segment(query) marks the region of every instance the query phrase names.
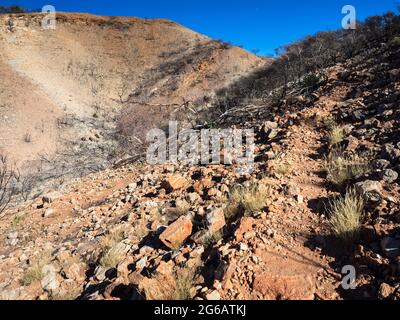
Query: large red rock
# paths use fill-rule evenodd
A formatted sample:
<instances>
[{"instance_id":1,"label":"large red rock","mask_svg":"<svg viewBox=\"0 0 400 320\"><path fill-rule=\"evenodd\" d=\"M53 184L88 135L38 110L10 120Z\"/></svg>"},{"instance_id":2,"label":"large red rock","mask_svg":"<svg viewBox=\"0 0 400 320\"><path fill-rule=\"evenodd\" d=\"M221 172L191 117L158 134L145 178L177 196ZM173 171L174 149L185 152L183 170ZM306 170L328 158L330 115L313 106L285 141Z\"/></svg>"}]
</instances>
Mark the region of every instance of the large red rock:
<instances>
[{"instance_id":1,"label":"large red rock","mask_svg":"<svg viewBox=\"0 0 400 320\"><path fill-rule=\"evenodd\" d=\"M191 234L192 232L192 223L190 219L186 217L181 217L166 228L166 229L159 237L162 242L168 247L173 250L178 249Z\"/></svg>"},{"instance_id":2,"label":"large red rock","mask_svg":"<svg viewBox=\"0 0 400 320\"><path fill-rule=\"evenodd\" d=\"M161 187L165 189L167 192L171 192L184 188L188 185L188 183L187 179L180 175L169 175L163 182L161 185Z\"/></svg>"},{"instance_id":3,"label":"large red rock","mask_svg":"<svg viewBox=\"0 0 400 320\"><path fill-rule=\"evenodd\" d=\"M207 177L195 182L193 185L194 190L199 194L201 194L205 188L206 189L211 188L213 185L214 187L214 183L211 178L212 177Z\"/></svg>"}]
</instances>

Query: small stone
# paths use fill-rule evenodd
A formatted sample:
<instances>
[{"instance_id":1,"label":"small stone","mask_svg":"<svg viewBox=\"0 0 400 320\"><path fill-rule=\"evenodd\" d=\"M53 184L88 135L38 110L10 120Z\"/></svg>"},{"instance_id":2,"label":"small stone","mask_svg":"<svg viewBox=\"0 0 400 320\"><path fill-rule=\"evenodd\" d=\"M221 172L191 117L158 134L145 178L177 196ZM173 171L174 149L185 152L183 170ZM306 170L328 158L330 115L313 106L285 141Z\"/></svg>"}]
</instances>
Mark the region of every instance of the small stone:
<instances>
[{"instance_id":1,"label":"small stone","mask_svg":"<svg viewBox=\"0 0 400 320\"><path fill-rule=\"evenodd\" d=\"M303 204L304 200L304 197L302 195L298 195L295 197L298 203L299 204Z\"/></svg>"},{"instance_id":2,"label":"small stone","mask_svg":"<svg viewBox=\"0 0 400 320\"><path fill-rule=\"evenodd\" d=\"M385 255L389 258L394 258L400 256L400 241L390 237L386 237L381 240L381 248Z\"/></svg>"},{"instance_id":3,"label":"small stone","mask_svg":"<svg viewBox=\"0 0 400 320\"><path fill-rule=\"evenodd\" d=\"M7 236L7 238L11 240L19 238L18 237L18 232L16 231L12 231L14 232L10 232Z\"/></svg>"},{"instance_id":4,"label":"small stone","mask_svg":"<svg viewBox=\"0 0 400 320\"><path fill-rule=\"evenodd\" d=\"M380 182L376 181L366 180L367 181L360 182L355 184L355 189L357 193L358 194L363 197L367 200L373 202L379 202L382 198L382 186Z\"/></svg>"},{"instance_id":5,"label":"small stone","mask_svg":"<svg viewBox=\"0 0 400 320\"><path fill-rule=\"evenodd\" d=\"M247 232L253 229L253 224L254 226L255 220L251 217L243 217L242 219L241 217L240 223L238 228L235 232L234 234L237 241L241 241L243 239L243 235Z\"/></svg>"},{"instance_id":6,"label":"small stone","mask_svg":"<svg viewBox=\"0 0 400 320\"><path fill-rule=\"evenodd\" d=\"M66 278L78 281L84 280L85 278L85 270L82 263L74 263L64 269L64 273Z\"/></svg>"},{"instance_id":7,"label":"small stone","mask_svg":"<svg viewBox=\"0 0 400 320\"><path fill-rule=\"evenodd\" d=\"M158 274L168 275L172 274L174 265L172 261L167 262L163 261L161 261L158 266L156 270Z\"/></svg>"},{"instance_id":8,"label":"small stone","mask_svg":"<svg viewBox=\"0 0 400 320\"><path fill-rule=\"evenodd\" d=\"M58 279L56 271L55 273L55 268L51 265L47 265L43 267L42 272L44 276L41 281L41 285L44 291L48 291L47 292L56 290L59 286L59 282Z\"/></svg>"},{"instance_id":9,"label":"small stone","mask_svg":"<svg viewBox=\"0 0 400 320\"><path fill-rule=\"evenodd\" d=\"M383 159L379 159L375 161L375 165L374 163L376 169L380 169L382 170L387 168L390 164L391 163L387 160Z\"/></svg>"},{"instance_id":10,"label":"small stone","mask_svg":"<svg viewBox=\"0 0 400 320\"><path fill-rule=\"evenodd\" d=\"M47 208L43 214L43 217L49 217L53 215L54 215L55 211L53 208L48 208L48 210Z\"/></svg>"},{"instance_id":11,"label":"small stone","mask_svg":"<svg viewBox=\"0 0 400 320\"><path fill-rule=\"evenodd\" d=\"M201 199L200 195L198 193L192 192L194 193L189 193L186 197L187 201L192 204L193 204Z\"/></svg>"},{"instance_id":12,"label":"small stone","mask_svg":"<svg viewBox=\"0 0 400 320\"><path fill-rule=\"evenodd\" d=\"M206 300L220 300L221 298L221 297L218 291L215 290L206 295Z\"/></svg>"},{"instance_id":13,"label":"small stone","mask_svg":"<svg viewBox=\"0 0 400 320\"><path fill-rule=\"evenodd\" d=\"M54 191L46 194L42 197L42 202L45 203L51 203L55 201L57 199L61 197L61 194L58 192Z\"/></svg>"},{"instance_id":14,"label":"small stone","mask_svg":"<svg viewBox=\"0 0 400 320\"><path fill-rule=\"evenodd\" d=\"M128 188L129 191L134 191L137 187L137 183L133 183L129 184L127 188Z\"/></svg>"},{"instance_id":15,"label":"small stone","mask_svg":"<svg viewBox=\"0 0 400 320\"><path fill-rule=\"evenodd\" d=\"M140 260L137 261L135 265L137 270L141 270L146 267L147 261L147 256L142 257Z\"/></svg>"}]
</instances>

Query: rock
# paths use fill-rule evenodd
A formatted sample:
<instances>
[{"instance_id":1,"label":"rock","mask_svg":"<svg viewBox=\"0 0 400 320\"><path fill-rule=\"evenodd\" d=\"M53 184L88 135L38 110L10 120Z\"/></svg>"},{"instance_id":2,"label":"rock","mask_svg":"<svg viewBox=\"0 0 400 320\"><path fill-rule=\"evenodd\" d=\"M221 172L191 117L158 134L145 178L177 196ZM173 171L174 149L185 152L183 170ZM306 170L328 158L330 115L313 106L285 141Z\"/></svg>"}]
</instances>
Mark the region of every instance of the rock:
<instances>
[{"instance_id":1,"label":"rock","mask_svg":"<svg viewBox=\"0 0 400 320\"><path fill-rule=\"evenodd\" d=\"M133 191L137 188L137 183L135 182L136 183L132 183L127 186L128 191L132 192Z\"/></svg>"},{"instance_id":2,"label":"rock","mask_svg":"<svg viewBox=\"0 0 400 320\"><path fill-rule=\"evenodd\" d=\"M278 127L278 123L269 121L265 122L262 128L262 130L266 135L268 139L272 139L276 137L279 132Z\"/></svg>"},{"instance_id":3,"label":"rock","mask_svg":"<svg viewBox=\"0 0 400 320\"><path fill-rule=\"evenodd\" d=\"M208 178L204 178L199 181L196 181L193 185L194 190L199 194L201 194L205 188L206 189L211 188L214 184L214 183L211 178L212 177L206 177Z\"/></svg>"},{"instance_id":4,"label":"rock","mask_svg":"<svg viewBox=\"0 0 400 320\"><path fill-rule=\"evenodd\" d=\"M211 211L207 213L206 218L209 230L212 234L222 229L225 225L226 224L225 219L224 210L220 208Z\"/></svg>"},{"instance_id":5,"label":"rock","mask_svg":"<svg viewBox=\"0 0 400 320\"><path fill-rule=\"evenodd\" d=\"M373 226L365 225L367 226L362 226L360 230L360 237L362 241L366 243L370 243L376 241L376 234L375 230Z\"/></svg>"},{"instance_id":6,"label":"rock","mask_svg":"<svg viewBox=\"0 0 400 320\"><path fill-rule=\"evenodd\" d=\"M48 292L57 290L59 286L59 281L54 266L50 265L45 265L42 269L42 274L43 272L44 276L41 281L41 285L43 289L43 290Z\"/></svg>"},{"instance_id":7,"label":"rock","mask_svg":"<svg viewBox=\"0 0 400 320\"><path fill-rule=\"evenodd\" d=\"M54 215L55 211L53 208L49 208L45 210L43 214L43 217L49 217L53 215Z\"/></svg>"},{"instance_id":8,"label":"rock","mask_svg":"<svg viewBox=\"0 0 400 320\"><path fill-rule=\"evenodd\" d=\"M12 231L14 232L10 232L7 236L7 238L11 240L19 238L18 237L18 232L16 231Z\"/></svg>"},{"instance_id":9,"label":"rock","mask_svg":"<svg viewBox=\"0 0 400 320\"><path fill-rule=\"evenodd\" d=\"M285 194L289 196L294 196L292 197L299 195L299 194L301 191L299 187L295 185L291 184L287 184L289 185L284 185L283 187Z\"/></svg>"},{"instance_id":10,"label":"rock","mask_svg":"<svg viewBox=\"0 0 400 320\"><path fill-rule=\"evenodd\" d=\"M346 150L349 151L354 151L358 148L359 144L359 139L353 136L350 136L346 138L345 137L344 142L346 146Z\"/></svg>"},{"instance_id":11,"label":"rock","mask_svg":"<svg viewBox=\"0 0 400 320\"><path fill-rule=\"evenodd\" d=\"M394 258L400 256L400 241L390 237L386 237L381 240L381 248L384 254L389 258Z\"/></svg>"},{"instance_id":12,"label":"rock","mask_svg":"<svg viewBox=\"0 0 400 320\"><path fill-rule=\"evenodd\" d=\"M374 166L377 170L378 169L382 170L387 168L390 164L390 162L384 159L379 159L374 162Z\"/></svg>"},{"instance_id":13,"label":"rock","mask_svg":"<svg viewBox=\"0 0 400 320\"><path fill-rule=\"evenodd\" d=\"M270 132L268 134L268 138L271 139L275 138L278 134L279 132L279 130L273 129L274 130L270 130Z\"/></svg>"},{"instance_id":14,"label":"rock","mask_svg":"<svg viewBox=\"0 0 400 320\"><path fill-rule=\"evenodd\" d=\"M45 203L50 203L54 202L54 201L62 196L61 193L55 191L45 194L42 198L42 202Z\"/></svg>"},{"instance_id":15,"label":"rock","mask_svg":"<svg viewBox=\"0 0 400 320\"><path fill-rule=\"evenodd\" d=\"M297 201L298 204L303 204L304 200L304 197L301 195L296 195L295 197Z\"/></svg>"},{"instance_id":16,"label":"rock","mask_svg":"<svg viewBox=\"0 0 400 320\"><path fill-rule=\"evenodd\" d=\"M364 119L365 117L365 116L361 110L356 110L352 113L352 117L354 121L360 121Z\"/></svg>"},{"instance_id":17,"label":"rock","mask_svg":"<svg viewBox=\"0 0 400 320\"><path fill-rule=\"evenodd\" d=\"M172 274L174 265L172 261L172 260L168 262L162 261L161 261L156 269L156 272L163 275L168 275Z\"/></svg>"},{"instance_id":18,"label":"rock","mask_svg":"<svg viewBox=\"0 0 400 320\"><path fill-rule=\"evenodd\" d=\"M19 241L18 236L19 235L17 231L12 231L14 232L10 232L7 236L8 241L6 242L8 243L12 246L13 246L17 245L18 241Z\"/></svg>"},{"instance_id":19,"label":"rock","mask_svg":"<svg viewBox=\"0 0 400 320\"><path fill-rule=\"evenodd\" d=\"M195 192L191 193L190 193L186 196L186 200L191 204L193 204L200 200L201 198L199 194Z\"/></svg>"},{"instance_id":20,"label":"rock","mask_svg":"<svg viewBox=\"0 0 400 320\"><path fill-rule=\"evenodd\" d=\"M108 270L108 269L102 266L97 266L94 272L94 277L99 281L104 281L106 278L106 273Z\"/></svg>"},{"instance_id":21,"label":"rock","mask_svg":"<svg viewBox=\"0 0 400 320\"><path fill-rule=\"evenodd\" d=\"M117 276L121 278L127 280L130 272L130 265L132 265L134 261L133 257L130 255L129 255L122 261L117 265Z\"/></svg>"},{"instance_id":22,"label":"rock","mask_svg":"<svg viewBox=\"0 0 400 320\"><path fill-rule=\"evenodd\" d=\"M267 130L277 129L278 127L278 123L269 121L266 121L264 124L264 131L267 132L269 131Z\"/></svg>"},{"instance_id":23,"label":"rock","mask_svg":"<svg viewBox=\"0 0 400 320\"><path fill-rule=\"evenodd\" d=\"M253 289L255 293L261 294L263 299L270 300L314 300L315 287L309 275L296 275L292 276L276 275L265 273L259 273L261 274L256 274L253 285Z\"/></svg>"},{"instance_id":24,"label":"rock","mask_svg":"<svg viewBox=\"0 0 400 320\"><path fill-rule=\"evenodd\" d=\"M382 172L382 177L381 175L382 180L388 183L393 183L397 180L399 175L398 174L396 171L389 169L387 169Z\"/></svg>"},{"instance_id":25,"label":"rock","mask_svg":"<svg viewBox=\"0 0 400 320\"><path fill-rule=\"evenodd\" d=\"M137 270L141 270L145 268L147 263L147 256L145 256L143 257L137 261L135 265L136 269Z\"/></svg>"},{"instance_id":26,"label":"rock","mask_svg":"<svg viewBox=\"0 0 400 320\"><path fill-rule=\"evenodd\" d=\"M221 297L218 291L215 290L207 294L206 295L206 300L220 300L221 298Z\"/></svg>"},{"instance_id":27,"label":"rock","mask_svg":"<svg viewBox=\"0 0 400 320\"><path fill-rule=\"evenodd\" d=\"M398 148L397 148L391 144L386 144L382 149L381 156L386 159L393 163L395 163L400 157L400 149Z\"/></svg>"},{"instance_id":28,"label":"rock","mask_svg":"<svg viewBox=\"0 0 400 320\"><path fill-rule=\"evenodd\" d=\"M174 250L179 248L187 238L191 235L192 231L192 224L191 220L186 217L181 217L173 223L167 227L165 231L163 231L159 238L167 247Z\"/></svg>"},{"instance_id":29,"label":"rock","mask_svg":"<svg viewBox=\"0 0 400 320\"><path fill-rule=\"evenodd\" d=\"M378 297L380 300L387 299L394 293L395 289L386 283L382 283L380 286L378 294Z\"/></svg>"},{"instance_id":30,"label":"rock","mask_svg":"<svg viewBox=\"0 0 400 320\"><path fill-rule=\"evenodd\" d=\"M235 231L234 235L236 239L237 242L242 241L243 237L244 234L249 231L253 229L253 225L255 224L255 220L251 217L245 217L241 218L238 229Z\"/></svg>"},{"instance_id":31,"label":"rock","mask_svg":"<svg viewBox=\"0 0 400 320\"><path fill-rule=\"evenodd\" d=\"M84 267L82 263L74 263L72 264L66 268L64 270L65 277L68 279L71 279L77 281L81 281L85 279L85 271Z\"/></svg>"},{"instance_id":32,"label":"rock","mask_svg":"<svg viewBox=\"0 0 400 320\"><path fill-rule=\"evenodd\" d=\"M210 234L209 230L204 229L198 231L191 236L191 240L197 244L203 244L207 242L210 238L211 234Z\"/></svg>"},{"instance_id":33,"label":"rock","mask_svg":"<svg viewBox=\"0 0 400 320\"><path fill-rule=\"evenodd\" d=\"M184 188L188 185L188 181L183 177L180 175L169 175L166 179L161 185L161 187L165 189L169 193L174 191L177 190Z\"/></svg>"},{"instance_id":34,"label":"rock","mask_svg":"<svg viewBox=\"0 0 400 320\"><path fill-rule=\"evenodd\" d=\"M367 181L360 182L355 184L355 189L357 193L358 194L363 197L367 200L373 202L378 202L380 201L382 196L381 191L382 193L382 186L380 182L376 181L366 180Z\"/></svg>"}]
</instances>

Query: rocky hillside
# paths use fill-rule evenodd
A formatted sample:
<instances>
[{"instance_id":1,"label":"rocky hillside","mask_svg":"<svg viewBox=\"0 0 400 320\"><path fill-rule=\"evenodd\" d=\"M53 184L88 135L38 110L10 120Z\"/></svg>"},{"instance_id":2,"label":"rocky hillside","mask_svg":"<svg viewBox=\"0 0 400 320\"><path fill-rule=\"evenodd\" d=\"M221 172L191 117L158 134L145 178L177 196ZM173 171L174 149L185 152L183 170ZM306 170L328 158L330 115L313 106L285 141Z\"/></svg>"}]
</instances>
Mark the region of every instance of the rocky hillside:
<instances>
[{"instance_id":1,"label":"rocky hillside","mask_svg":"<svg viewBox=\"0 0 400 320\"><path fill-rule=\"evenodd\" d=\"M133 132L126 132L126 127L133 127L135 136L142 141L146 130L159 126L178 107L188 102L212 96L213 92L263 64L262 60L240 48L210 39L171 21L130 18L103 17L84 14L58 13L56 30L41 29L42 14L6 14L0 16L0 73L2 78L0 92L0 151L19 166L38 169L60 177L72 171L81 174L107 167L112 162L123 156L117 139L120 130L132 137ZM122 113L128 112L133 107L135 113L121 129L118 120ZM119 141L126 141L128 137L124 136Z\"/></svg>"},{"instance_id":2,"label":"rocky hillside","mask_svg":"<svg viewBox=\"0 0 400 320\"><path fill-rule=\"evenodd\" d=\"M327 59L327 64L265 93L261 88L270 87L264 75L274 75L279 66L274 65L252 76L250 83L245 78L223 91L230 96L214 98L214 126L232 126L255 129L256 138L256 160L253 171L247 175L238 175L235 165L218 165L200 166L130 164L90 175L70 185L63 192L52 190L19 208L7 210L0 222L0 290L2 298L7 299L297 299L323 300L332 299L400 299L400 148L399 141L400 61L399 20L393 19L392 23L376 31L381 37L378 42L366 41L361 33L359 43L370 43L340 60ZM344 266L353 266L357 272L353 290L342 285ZM240 97L237 90L238 83L242 85Z\"/></svg>"}]
</instances>

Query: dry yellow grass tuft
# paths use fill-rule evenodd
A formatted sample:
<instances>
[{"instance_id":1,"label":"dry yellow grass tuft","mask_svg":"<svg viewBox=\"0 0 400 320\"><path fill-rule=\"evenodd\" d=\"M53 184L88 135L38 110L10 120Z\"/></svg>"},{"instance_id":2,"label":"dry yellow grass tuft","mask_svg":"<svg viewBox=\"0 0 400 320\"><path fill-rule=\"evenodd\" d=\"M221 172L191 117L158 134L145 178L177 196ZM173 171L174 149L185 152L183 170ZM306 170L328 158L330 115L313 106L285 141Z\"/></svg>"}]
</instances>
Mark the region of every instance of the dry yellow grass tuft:
<instances>
[{"instance_id":1,"label":"dry yellow grass tuft","mask_svg":"<svg viewBox=\"0 0 400 320\"><path fill-rule=\"evenodd\" d=\"M273 168L274 172L275 172L282 175L286 175L291 173L293 168L292 169L292 165L288 162L280 159L276 160L275 160L273 164Z\"/></svg>"},{"instance_id":2,"label":"dry yellow grass tuft","mask_svg":"<svg viewBox=\"0 0 400 320\"><path fill-rule=\"evenodd\" d=\"M44 266L50 263L51 259L51 255L48 251L41 253L33 262L30 267L29 267L20 281L21 285L25 286L29 286L31 284L37 281L41 281L44 276L43 271L42 271Z\"/></svg>"},{"instance_id":3,"label":"dry yellow grass tuft","mask_svg":"<svg viewBox=\"0 0 400 320\"><path fill-rule=\"evenodd\" d=\"M111 268L116 266L123 258L123 253L120 249L119 244L124 238L124 231L120 229L121 230L116 230L111 232L107 235L102 238L100 244L101 248L100 259L99 261L101 265L107 268Z\"/></svg>"},{"instance_id":4,"label":"dry yellow grass tuft","mask_svg":"<svg viewBox=\"0 0 400 320\"><path fill-rule=\"evenodd\" d=\"M182 267L173 273L172 276L167 276L162 274L158 274L151 280L154 280L154 285L144 288L145 295L147 300L189 300L193 298L191 293L191 289L195 286L195 284L197 277L197 268L192 268Z\"/></svg>"},{"instance_id":5,"label":"dry yellow grass tuft","mask_svg":"<svg viewBox=\"0 0 400 320\"><path fill-rule=\"evenodd\" d=\"M353 189L351 189L346 192L345 196L343 196L335 200L331 201L329 210L330 218L329 222L333 232L337 237L347 242L355 240L358 236L359 230L361 226L362 222L362 217L363 213L364 203L361 197L357 195Z\"/></svg>"},{"instance_id":6,"label":"dry yellow grass tuft","mask_svg":"<svg viewBox=\"0 0 400 320\"><path fill-rule=\"evenodd\" d=\"M338 186L342 186L344 185L356 177L367 173L371 170L371 166L368 158L357 155L358 154L346 155L344 154L343 150L339 149L333 149L325 159L324 164L324 169L327 175L327 180L332 183Z\"/></svg>"},{"instance_id":7,"label":"dry yellow grass tuft","mask_svg":"<svg viewBox=\"0 0 400 320\"><path fill-rule=\"evenodd\" d=\"M331 148L339 144L343 141L345 136L344 132L343 127L335 123L331 123L329 126L328 135L328 141L329 145Z\"/></svg>"},{"instance_id":8,"label":"dry yellow grass tuft","mask_svg":"<svg viewBox=\"0 0 400 320\"><path fill-rule=\"evenodd\" d=\"M249 214L253 212L258 212L262 210L266 205L270 191L270 187L263 182L260 181L251 183L248 187L239 186L234 188L230 193L229 196L228 204L224 211L226 219L230 221L234 220L239 214Z\"/></svg>"}]
</instances>

